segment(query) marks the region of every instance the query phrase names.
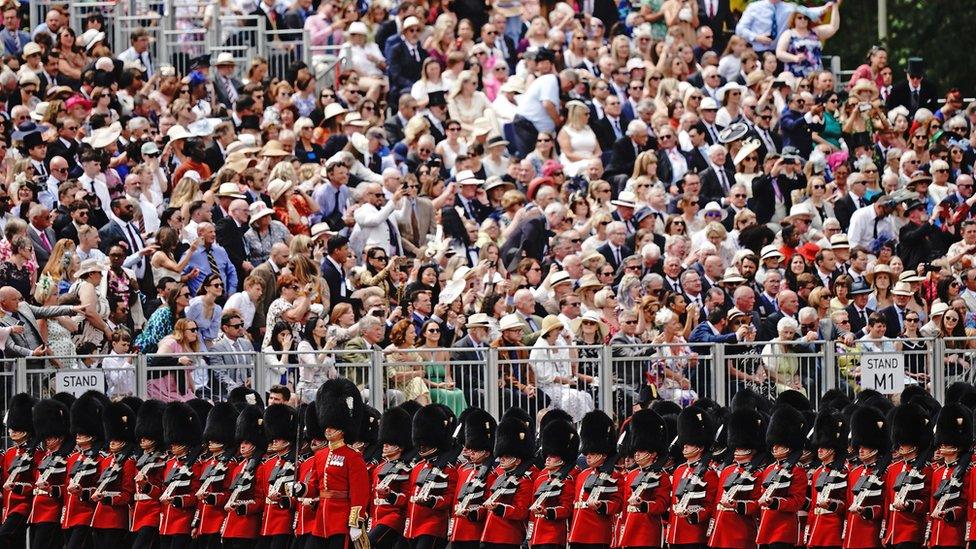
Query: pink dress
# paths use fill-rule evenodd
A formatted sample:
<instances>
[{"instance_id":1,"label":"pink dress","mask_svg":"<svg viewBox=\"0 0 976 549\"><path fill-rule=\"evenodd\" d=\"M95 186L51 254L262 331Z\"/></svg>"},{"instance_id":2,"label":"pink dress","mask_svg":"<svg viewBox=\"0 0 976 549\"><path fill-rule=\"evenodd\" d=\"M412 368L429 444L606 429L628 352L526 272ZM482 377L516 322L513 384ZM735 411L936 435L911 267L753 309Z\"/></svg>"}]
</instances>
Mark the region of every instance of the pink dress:
<instances>
[{"instance_id":1,"label":"pink dress","mask_svg":"<svg viewBox=\"0 0 976 549\"><path fill-rule=\"evenodd\" d=\"M187 383L191 378L192 366L185 366L177 364L166 370L150 370L147 385L147 392L148 398L161 400L165 402L172 401L188 401L196 396L188 388ZM160 354L179 355L186 352L180 344L174 340L173 336L169 335L159 342ZM164 348L167 352L163 353Z\"/></svg>"}]
</instances>

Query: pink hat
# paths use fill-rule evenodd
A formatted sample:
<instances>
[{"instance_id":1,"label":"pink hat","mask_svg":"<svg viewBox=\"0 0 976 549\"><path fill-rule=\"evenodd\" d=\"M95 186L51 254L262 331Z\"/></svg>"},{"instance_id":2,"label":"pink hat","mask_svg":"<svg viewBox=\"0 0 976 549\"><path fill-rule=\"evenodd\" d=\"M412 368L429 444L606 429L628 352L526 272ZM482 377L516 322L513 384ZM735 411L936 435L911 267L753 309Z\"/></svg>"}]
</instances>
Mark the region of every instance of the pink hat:
<instances>
[{"instance_id":1,"label":"pink hat","mask_svg":"<svg viewBox=\"0 0 976 549\"><path fill-rule=\"evenodd\" d=\"M87 99L80 95L74 95L66 100L65 106L68 111L77 106L81 106L86 110L90 110L92 106L91 102Z\"/></svg>"},{"instance_id":2,"label":"pink hat","mask_svg":"<svg viewBox=\"0 0 976 549\"><path fill-rule=\"evenodd\" d=\"M548 159L543 165L542 171L542 175L546 177L551 177L555 172L563 170L563 166L556 160L552 159Z\"/></svg>"}]
</instances>

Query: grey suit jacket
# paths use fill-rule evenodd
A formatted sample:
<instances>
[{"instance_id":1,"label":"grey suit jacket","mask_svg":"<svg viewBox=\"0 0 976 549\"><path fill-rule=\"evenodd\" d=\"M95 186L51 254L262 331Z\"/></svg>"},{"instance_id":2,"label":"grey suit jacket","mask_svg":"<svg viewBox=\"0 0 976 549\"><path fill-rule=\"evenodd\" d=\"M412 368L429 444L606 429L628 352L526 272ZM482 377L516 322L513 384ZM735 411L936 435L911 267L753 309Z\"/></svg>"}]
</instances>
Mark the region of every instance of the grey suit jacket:
<instances>
[{"instance_id":1,"label":"grey suit jacket","mask_svg":"<svg viewBox=\"0 0 976 549\"><path fill-rule=\"evenodd\" d=\"M227 337L219 337L209 350L211 354L207 358L209 365L214 366L214 375L228 390L244 383L249 376L250 372L249 366L253 364L254 358L250 353L254 351L253 345L247 338L241 337L234 344Z\"/></svg>"},{"instance_id":2,"label":"grey suit jacket","mask_svg":"<svg viewBox=\"0 0 976 549\"><path fill-rule=\"evenodd\" d=\"M416 198L418 229L418 235L414 235L411 225L410 201L405 199L400 209L395 212L395 217L401 236L401 241L404 251L415 257L419 257L420 251L426 244L426 237L435 233L436 227L434 216L434 207L430 199L423 197ZM414 245L414 241L418 242L418 245Z\"/></svg>"},{"instance_id":3,"label":"grey suit jacket","mask_svg":"<svg viewBox=\"0 0 976 549\"><path fill-rule=\"evenodd\" d=\"M39 270L43 270L50 256L50 251L45 248L37 232L31 226L28 231L34 250L35 256L37 260ZM48 228L43 231L47 237L49 244L52 249L56 242L57 238L54 232L51 228Z\"/></svg>"},{"instance_id":4,"label":"grey suit jacket","mask_svg":"<svg viewBox=\"0 0 976 549\"><path fill-rule=\"evenodd\" d=\"M18 313L23 318L24 332L20 334L11 334L7 341L5 351L16 357L26 357L31 355L32 351L42 344L37 319L45 319L76 314L72 306L57 306L41 307L33 306L21 301L18 306ZM7 314L0 319L0 324L6 327L15 326L22 323L11 314Z\"/></svg>"}]
</instances>

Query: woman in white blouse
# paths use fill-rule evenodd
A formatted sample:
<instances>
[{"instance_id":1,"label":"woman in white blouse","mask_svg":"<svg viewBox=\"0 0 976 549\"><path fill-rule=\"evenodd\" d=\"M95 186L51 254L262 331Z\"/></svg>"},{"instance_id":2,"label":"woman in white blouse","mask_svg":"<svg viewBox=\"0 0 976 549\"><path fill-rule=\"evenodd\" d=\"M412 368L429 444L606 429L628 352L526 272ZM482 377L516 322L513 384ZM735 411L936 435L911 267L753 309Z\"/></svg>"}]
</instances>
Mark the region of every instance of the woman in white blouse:
<instances>
[{"instance_id":1,"label":"woman in white blouse","mask_svg":"<svg viewBox=\"0 0 976 549\"><path fill-rule=\"evenodd\" d=\"M477 77L470 71L465 70L460 73L449 94L448 101L448 108L451 119L461 123L463 133L465 137L472 135L475 129L474 121L483 116L484 112L490 104L485 94L477 89Z\"/></svg>"},{"instance_id":2,"label":"woman in white blouse","mask_svg":"<svg viewBox=\"0 0 976 549\"><path fill-rule=\"evenodd\" d=\"M534 372L537 385L550 399L554 408L563 409L573 417L574 421L579 422L586 413L594 409L594 402L591 395L577 388L577 351L568 347L567 340L562 337L562 333L566 328L557 316L551 315L543 319L541 334L530 352L529 361Z\"/></svg>"},{"instance_id":3,"label":"woman in white blouse","mask_svg":"<svg viewBox=\"0 0 976 549\"><path fill-rule=\"evenodd\" d=\"M346 34L349 41L343 45L340 55L360 76L360 86L370 88L378 84L386 86L385 72L387 67L386 61L377 44L371 41L367 41L368 30L365 24L359 21L351 23Z\"/></svg>"},{"instance_id":4,"label":"woman in white blouse","mask_svg":"<svg viewBox=\"0 0 976 549\"><path fill-rule=\"evenodd\" d=\"M429 102L429 93L440 91L447 91L448 87L442 76L442 68L436 57L428 57L424 61L422 66L421 77L411 88L411 95L417 102L418 108L425 108Z\"/></svg>"},{"instance_id":5,"label":"woman in white blouse","mask_svg":"<svg viewBox=\"0 0 976 549\"><path fill-rule=\"evenodd\" d=\"M599 158L602 152L596 136L588 124L589 114L589 109L583 102L573 100L567 103L568 112L566 125L559 131L557 139L561 149L560 160L567 176L574 176L595 158Z\"/></svg>"}]
</instances>

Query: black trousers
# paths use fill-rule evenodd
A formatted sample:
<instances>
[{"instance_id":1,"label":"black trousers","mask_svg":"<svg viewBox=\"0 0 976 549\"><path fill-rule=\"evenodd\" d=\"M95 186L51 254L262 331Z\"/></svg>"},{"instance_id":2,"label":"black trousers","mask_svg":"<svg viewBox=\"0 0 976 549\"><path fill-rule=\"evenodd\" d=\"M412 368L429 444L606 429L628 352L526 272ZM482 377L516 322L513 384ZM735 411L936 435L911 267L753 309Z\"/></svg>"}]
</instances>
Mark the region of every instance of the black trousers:
<instances>
[{"instance_id":1,"label":"black trousers","mask_svg":"<svg viewBox=\"0 0 976 549\"><path fill-rule=\"evenodd\" d=\"M197 537L194 543L194 549L222 549L223 545L223 541L219 533L215 533L213 534L202 534Z\"/></svg>"},{"instance_id":2,"label":"black trousers","mask_svg":"<svg viewBox=\"0 0 976 549\"><path fill-rule=\"evenodd\" d=\"M900 543L898 544L894 544L889 547L892 549L921 549L923 544L917 543Z\"/></svg>"},{"instance_id":3,"label":"black trousers","mask_svg":"<svg viewBox=\"0 0 976 549\"><path fill-rule=\"evenodd\" d=\"M64 544L64 535L59 523L39 523L30 526L30 545L31 549L46 549L62 547Z\"/></svg>"},{"instance_id":4,"label":"black trousers","mask_svg":"<svg viewBox=\"0 0 976 549\"><path fill-rule=\"evenodd\" d=\"M305 549L308 545L309 539L312 537L311 534L302 534L302 535L294 537L291 542L290 549Z\"/></svg>"},{"instance_id":5,"label":"black trousers","mask_svg":"<svg viewBox=\"0 0 976 549\"><path fill-rule=\"evenodd\" d=\"M402 537L401 533L385 525L376 525L368 534L371 546L376 549L394 549Z\"/></svg>"},{"instance_id":6,"label":"black trousers","mask_svg":"<svg viewBox=\"0 0 976 549\"><path fill-rule=\"evenodd\" d=\"M758 545L759 549L794 549L797 547L793 544L781 543L774 543L770 544L762 544Z\"/></svg>"},{"instance_id":7,"label":"black trousers","mask_svg":"<svg viewBox=\"0 0 976 549\"><path fill-rule=\"evenodd\" d=\"M129 547L129 531L121 529L92 529L92 535L93 543L96 548L125 547Z\"/></svg>"},{"instance_id":8,"label":"black trousers","mask_svg":"<svg viewBox=\"0 0 976 549\"><path fill-rule=\"evenodd\" d=\"M78 526L67 529L66 534L67 538L66 549L88 549L92 547L91 540L92 542L92 529L87 526Z\"/></svg>"},{"instance_id":9,"label":"black trousers","mask_svg":"<svg viewBox=\"0 0 976 549\"><path fill-rule=\"evenodd\" d=\"M423 535L410 540L410 549L446 549L449 540L428 535Z\"/></svg>"},{"instance_id":10,"label":"black trousers","mask_svg":"<svg viewBox=\"0 0 976 549\"><path fill-rule=\"evenodd\" d=\"M132 549L159 549L159 533L158 528L147 526L135 532L132 545Z\"/></svg>"},{"instance_id":11,"label":"black trousers","mask_svg":"<svg viewBox=\"0 0 976 549\"><path fill-rule=\"evenodd\" d=\"M27 545L26 539L27 527L27 517L18 513L11 513L4 522L0 526L0 544L11 549L26 549Z\"/></svg>"},{"instance_id":12,"label":"black trousers","mask_svg":"<svg viewBox=\"0 0 976 549\"><path fill-rule=\"evenodd\" d=\"M480 549L481 545L480 541L451 541L450 544L450 549Z\"/></svg>"},{"instance_id":13,"label":"black trousers","mask_svg":"<svg viewBox=\"0 0 976 549\"><path fill-rule=\"evenodd\" d=\"M261 549L288 549L291 547L294 537L290 535L275 535L273 536L264 536L258 540L257 546Z\"/></svg>"},{"instance_id":14,"label":"black trousers","mask_svg":"<svg viewBox=\"0 0 976 549\"><path fill-rule=\"evenodd\" d=\"M258 539L223 538L223 549L255 549Z\"/></svg>"},{"instance_id":15,"label":"black trousers","mask_svg":"<svg viewBox=\"0 0 976 549\"><path fill-rule=\"evenodd\" d=\"M510 544L488 543L481 543L481 549L517 549L521 546L517 544Z\"/></svg>"},{"instance_id":16,"label":"black trousers","mask_svg":"<svg viewBox=\"0 0 976 549\"><path fill-rule=\"evenodd\" d=\"M570 549L607 549L609 546L609 544L595 544L573 543L569 543Z\"/></svg>"},{"instance_id":17,"label":"black trousers","mask_svg":"<svg viewBox=\"0 0 976 549\"><path fill-rule=\"evenodd\" d=\"M703 544L674 544L669 546L670 549L707 549L707 546Z\"/></svg>"},{"instance_id":18,"label":"black trousers","mask_svg":"<svg viewBox=\"0 0 976 549\"><path fill-rule=\"evenodd\" d=\"M564 545L552 544L538 544L528 546L532 549L564 549Z\"/></svg>"},{"instance_id":19,"label":"black trousers","mask_svg":"<svg viewBox=\"0 0 976 549\"><path fill-rule=\"evenodd\" d=\"M160 549L186 549L190 547L193 540L191 538L189 534L179 534L177 535L161 535L159 541Z\"/></svg>"}]
</instances>

